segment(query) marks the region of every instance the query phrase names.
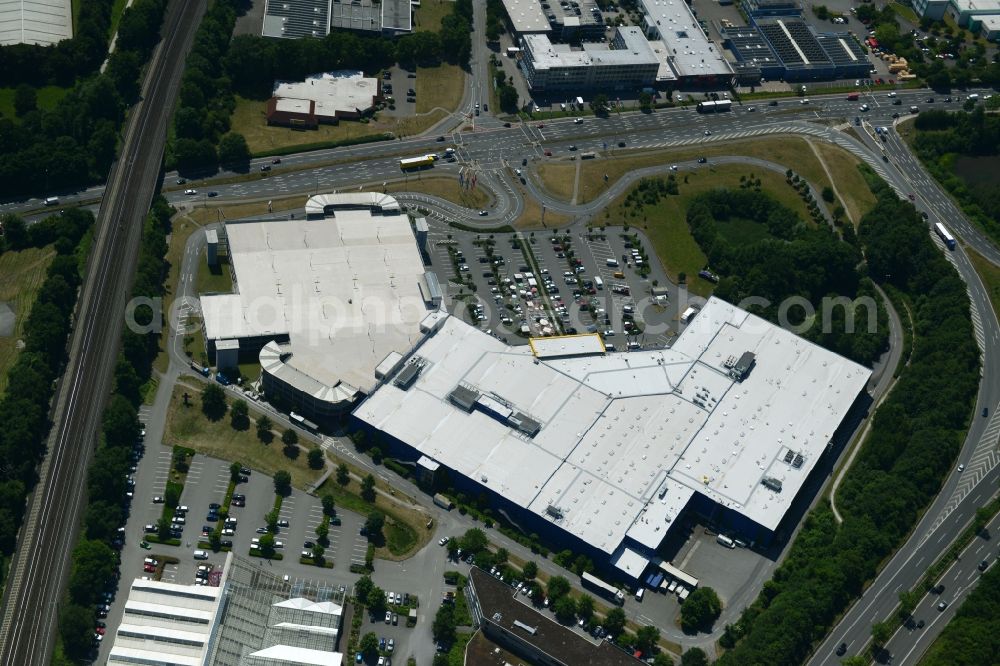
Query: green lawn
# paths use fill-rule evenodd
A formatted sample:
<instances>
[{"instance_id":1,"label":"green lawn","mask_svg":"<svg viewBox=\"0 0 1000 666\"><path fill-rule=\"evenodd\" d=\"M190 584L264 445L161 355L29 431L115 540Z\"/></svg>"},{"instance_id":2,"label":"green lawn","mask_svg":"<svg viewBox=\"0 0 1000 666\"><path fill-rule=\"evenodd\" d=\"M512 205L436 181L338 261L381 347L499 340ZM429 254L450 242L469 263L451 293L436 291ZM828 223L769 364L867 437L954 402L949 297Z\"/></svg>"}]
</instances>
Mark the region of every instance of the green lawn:
<instances>
[{"instance_id":1,"label":"green lawn","mask_svg":"<svg viewBox=\"0 0 1000 666\"><path fill-rule=\"evenodd\" d=\"M228 257L222 256L216 266L210 267L204 258L198 258L198 271L196 281L196 293L200 294L213 293L232 293L232 279L230 271Z\"/></svg>"},{"instance_id":2,"label":"green lawn","mask_svg":"<svg viewBox=\"0 0 1000 666\"><path fill-rule=\"evenodd\" d=\"M420 31L439 32L443 18L452 12L454 6L454 2L447 0L420 0L420 6L414 11L414 29Z\"/></svg>"},{"instance_id":3,"label":"green lawn","mask_svg":"<svg viewBox=\"0 0 1000 666\"><path fill-rule=\"evenodd\" d=\"M109 34L109 39L115 34L122 16L127 0L114 0L111 12L111 24Z\"/></svg>"},{"instance_id":4,"label":"green lawn","mask_svg":"<svg viewBox=\"0 0 1000 666\"><path fill-rule=\"evenodd\" d=\"M46 110L51 110L66 95L68 89L56 86L46 86L41 88L37 89L37 104L39 109ZM8 118L16 118L14 107L14 88L0 88L0 116Z\"/></svg>"}]
</instances>

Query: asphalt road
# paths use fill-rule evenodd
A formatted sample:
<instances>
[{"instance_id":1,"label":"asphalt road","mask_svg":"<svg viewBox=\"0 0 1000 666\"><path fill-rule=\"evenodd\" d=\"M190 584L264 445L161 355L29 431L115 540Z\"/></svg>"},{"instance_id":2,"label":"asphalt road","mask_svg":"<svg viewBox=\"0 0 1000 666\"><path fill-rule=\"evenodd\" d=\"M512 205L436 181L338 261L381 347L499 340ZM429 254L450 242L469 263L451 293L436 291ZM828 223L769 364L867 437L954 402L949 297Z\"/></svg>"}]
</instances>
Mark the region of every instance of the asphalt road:
<instances>
[{"instance_id":1,"label":"asphalt road","mask_svg":"<svg viewBox=\"0 0 1000 666\"><path fill-rule=\"evenodd\" d=\"M98 232L79 301L68 366L58 392L46 458L40 468L40 479L31 498L4 595L3 622L0 631L0 651L4 665L47 664L53 647L58 605L69 572L70 554L75 543L84 496L86 472L105 401L95 398L109 393L124 309L134 271L142 228L160 169L166 125L177 89L187 48L205 2L170 3L164 22L165 38L154 53L143 87L143 100L133 111L125 130L122 154L112 171L98 218Z\"/></svg>"}]
</instances>

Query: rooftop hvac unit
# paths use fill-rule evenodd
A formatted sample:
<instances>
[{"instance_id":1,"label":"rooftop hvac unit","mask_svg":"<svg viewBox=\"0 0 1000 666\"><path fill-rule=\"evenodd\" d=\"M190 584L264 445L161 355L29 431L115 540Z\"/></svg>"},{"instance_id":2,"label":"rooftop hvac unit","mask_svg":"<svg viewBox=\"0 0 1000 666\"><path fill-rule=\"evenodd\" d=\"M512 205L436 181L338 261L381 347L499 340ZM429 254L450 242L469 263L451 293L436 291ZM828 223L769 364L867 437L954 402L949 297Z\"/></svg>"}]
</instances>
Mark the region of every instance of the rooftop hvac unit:
<instances>
[{"instance_id":1,"label":"rooftop hvac unit","mask_svg":"<svg viewBox=\"0 0 1000 666\"><path fill-rule=\"evenodd\" d=\"M761 482L762 485L775 492L780 493L782 490L782 484L781 480L773 477L764 477Z\"/></svg>"},{"instance_id":2,"label":"rooftop hvac unit","mask_svg":"<svg viewBox=\"0 0 1000 666\"><path fill-rule=\"evenodd\" d=\"M564 516L562 509L555 505L551 504L547 506L546 511L547 514L557 520L561 520Z\"/></svg>"},{"instance_id":3,"label":"rooftop hvac unit","mask_svg":"<svg viewBox=\"0 0 1000 666\"><path fill-rule=\"evenodd\" d=\"M787 464L791 464L794 457L794 452L790 450L788 450L785 455L784 458L784 462Z\"/></svg>"},{"instance_id":4,"label":"rooftop hvac unit","mask_svg":"<svg viewBox=\"0 0 1000 666\"><path fill-rule=\"evenodd\" d=\"M792 463L792 466L797 469L801 467L804 463L804 459L802 455L796 454Z\"/></svg>"}]
</instances>

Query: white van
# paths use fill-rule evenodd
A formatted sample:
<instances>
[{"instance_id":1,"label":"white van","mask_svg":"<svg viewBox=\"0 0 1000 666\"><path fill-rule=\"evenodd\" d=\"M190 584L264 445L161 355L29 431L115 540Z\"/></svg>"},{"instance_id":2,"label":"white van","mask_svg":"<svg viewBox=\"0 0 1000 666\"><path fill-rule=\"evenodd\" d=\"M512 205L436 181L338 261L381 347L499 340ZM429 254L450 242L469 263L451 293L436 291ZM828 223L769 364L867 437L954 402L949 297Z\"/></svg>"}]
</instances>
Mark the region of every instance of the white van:
<instances>
[{"instance_id":1,"label":"white van","mask_svg":"<svg viewBox=\"0 0 1000 666\"><path fill-rule=\"evenodd\" d=\"M606 265L609 267L618 267L619 263L617 259L613 258L608 258L606 261Z\"/></svg>"},{"instance_id":2,"label":"white van","mask_svg":"<svg viewBox=\"0 0 1000 666\"><path fill-rule=\"evenodd\" d=\"M643 598L645 589L641 587L640 586L635 593L635 600L641 602Z\"/></svg>"},{"instance_id":3,"label":"white van","mask_svg":"<svg viewBox=\"0 0 1000 666\"><path fill-rule=\"evenodd\" d=\"M722 534L717 535L717 543L731 549L735 549L735 542L729 537Z\"/></svg>"},{"instance_id":4,"label":"white van","mask_svg":"<svg viewBox=\"0 0 1000 666\"><path fill-rule=\"evenodd\" d=\"M58 197L47 197L44 201L44 205L49 206L55 205L59 204L59 200L60 201Z\"/></svg>"},{"instance_id":5,"label":"white van","mask_svg":"<svg viewBox=\"0 0 1000 666\"><path fill-rule=\"evenodd\" d=\"M208 552L203 550L194 550L193 556L195 560L208 560Z\"/></svg>"}]
</instances>

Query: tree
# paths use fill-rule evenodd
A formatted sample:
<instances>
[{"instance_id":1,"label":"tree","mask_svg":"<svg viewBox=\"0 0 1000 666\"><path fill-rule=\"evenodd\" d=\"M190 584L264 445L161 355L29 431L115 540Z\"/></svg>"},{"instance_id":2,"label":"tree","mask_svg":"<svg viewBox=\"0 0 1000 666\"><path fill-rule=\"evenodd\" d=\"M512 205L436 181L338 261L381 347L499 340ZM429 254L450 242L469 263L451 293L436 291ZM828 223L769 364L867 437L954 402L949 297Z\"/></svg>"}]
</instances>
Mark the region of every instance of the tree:
<instances>
[{"instance_id":1,"label":"tree","mask_svg":"<svg viewBox=\"0 0 1000 666\"><path fill-rule=\"evenodd\" d=\"M269 532L268 533L261 535L259 542L259 549L263 557L268 558L273 557L275 550L275 538L273 533Z\"/></svg>"},{"instance_id":2,"label":"tree","mask_svg":"<svg viewBox=\"0 0 1000 666\"><path fill-rule=\"evenodd\" d=\"M328 525L324 522L320 522L315 529L316 534L318 542L324 545L328 545L329 541L328 539L329 529Z\"/></svg>"},{"instance_id":3,"label":"tree","mask_svg":"<svg viewBox=\"0 0 1000 666\"><path fill-rule=\"evenodd\" d=\"M651 626L642 626L636 632L636 647L646 655L651 652L658 643L660 638L660 632L658 628Z\"/></svg>"},{"instance_id":4,"label":"tree","mask_svg":"<svg viewBox=\"0 0 1000 666\"><path fill-rule=\"evenodd\" d=\"M584 594L577 601L577 612L578 616L588 622L593 616L595 605L595 600L590 595Z\"/></svg>"},{"instance_id":5,"label":"tree","mask_svg":"<svg viewBox=\"0 0 1000 666\"><path fill-rule=\"evenodd\" d=\"M442 604L436 615L432 625L432 631L435 642L450 646L456 640L456 631L457 623L454 614L454 608L452 604Z\"/></svg>"},{"instance_id":6,"label":"tree","mask_svg":"<svg viewBox=\"0 0 1000 666\"><path fill-rule=\"evenodd\" d=\"M488 539L484 531L476 527L468 530L461 538L460 546L464 551L476 554L486 549L488 543Z\"/></svg>"},{"instance_id":7,"label":"tree","mask_svg":"<svg viewBox=\"0 0 1000 666\"><path fill-rule=\"evenodd\" d=\"M96 603L98 596L106 582L110 581L114 575L117 558L115 552L105 543L94 540L83 540L73 550L73 563L68 586L69 596L74 603L85 605Z\"/></svg>"},{"instance_id":8,"label":"tree","mask_svg":"<svg viewBox=\"0 0 1000 666\"><path fill-rule=\"evenodd\" d=\"M370 611L377 616L384 613L387 605L386 600L385 591L379 587L375 586L369 592L366 598L366 604Z\"/></svg>"},{"instance_id":9,"label":"tree","mask_svg":"<svg viewBox=\"0 0 1000 666\"><path fill-rule=\"evenodd\" d=\"M201 394L202 402L202 411L209 420L216 421L220 420L225 414L227 410L227 406L224 392L221 387L214 383L211 383L206 385Z\"/></svg>"},{"instance_id":10,"label":"tree","mask_svg":"<svg viewBox=\"0 0 1000 666\"><path fill-rule=\"evenodd\" d=\"M324 514L328 516L332 516L336 514L335 504L335 500L332 494L324 494L321 499L323 511Z\"/></svg>"},{"instance_id":11,"label":"tree","mask_svg":"<svg viewBox=\"0 0 1000 666\"><path fill-rule=\"evenodd\" d=\"M369 449L369 454L371 457L373 462L377 465L381 464L383 458L383 454L379 446L374 446Z\"/></svg>"},{"instance_id":12,"label":"tree","mask_svg":"<svg viewBox=\"0 0 1000 666\"><path fill-rule=\"evenodd\" d=\"M498 88L498 98L501 109L506 112L511 113L517 112L518 107L519 97L516 87L504 84Z\"/></svg>"},{"instance_id":13,"label":"tree","mask_svg":"<svg viewBox=\"0 0 1000 666\"><path fill-rule=\"evenodd\" d=\"M652 103L653 99L651 94L644 91L639 94L639 100L640 109L644 112L649 112L652 107Z\"/></svg>"},{"instance_id":14,"label":"tree","mask_svg":"<svg viewBox=\"0 0 1000 666\"><path fill-rule=\"evenodd\" d=\"M233 404L230 411L231 425L233 429L241 431L245 430L249 428L249 414L248 405L246 401L242 399L236 399Z\"/></svg>"},{"instance_id":15,"label":"tree","mask_svg":"<svg viewBox=\"0 0 1000 666\"><path fill-rule=\"evenodd\" d=\"M698 631L710 631L712 625L721 613L722 605L717 593L711 587L699 587L690 594L681 607L681 627L687 633L694 633Z\"/></svg>"},{"instance_id":16,"label":"tree","mask_svg":"<svg viewBox=\"0 0 1000 666\"><path fill-rule=\"evenodd\" d=\"M609 101L608 96L602 93L595 96L589 105L596 115L602 115L607 113L609 108Z\"/></svg>"},{"instance_id":17,"label":"tree","mask_svg":"<svg viewBox=\"0 0 1000 666\"><path fill-rule=\"evenodd\" d=\"M380 538L385 521L384 515L378 511L373 511L369 513L365 523L365 527L369 540L372 540L375 536Z\"/></svg>"},{"instance_id":18,"label":"tree","mask_svg":"<svg viewBox=\"0 0 1000 666\"><path fill-rule=\"evenodd\" d=\"M575 618L577 610L577 605L573 598L567 594L558 598L553 605L553 609L559 622L566 624L572 623Z\"/></svg>"},{"instance_id":19,"label":"tree","mask_svg":"<svg viewBox=\"0 0 1000 666\"><path fill-rule=\"evenodd\" d=\"M379 647L379 640L376 634L372 632L368 632L361 637L359 644L359 650L370 659L377 655Z\"/></svg>"},{"instance_id":20,"label":"tree","mask_svg":"<svg viewBox=\"0 0 1000 666\"><path fill-rule=\"evenodd\" d=\"M884 646L892 636L894 629L893 625L889 621L875 622L871 628L872 639L875 646L880 647Z\"/></svg>"},{"instance_id":21,"label":"tree","mask_svg":"<svg viewBox=\"0 0 1000 666\"><path fill-rule=\"evenodd\" d=\"M266 444L270 443L273 439L273 432L272 434L273 423L267 415L261 415L256 422L256 434L258 439L262 442Z\"/></svg>"},{"instance_id":22,"label":"tree","mask_svg":"<svg viewBox=\"0 0 1000 666\"><path fill-rule=\"evenodd\" d=\"M368 474L363 478L361 485L361 498L370 503L374 503L376 497L375 484L375 480L373 474Z\"/></svg>"},{"instance_id":23,"label":"tree","mask_svg":"<svg viewBox=\"0 0 1000 666\"><path fill-rule=\"evenodd\" d=\"M318 564L322 565L325 558L325 547L321 544L318 543L313 546L312 551L313 558Z\"/></svg>"},{"instance_id":24,"label":"tree","mask_svg":"<svg viewBox=\"0 0 1000 666\"><path fill-rule=\"evenodd\" d=\"M626 618L623 610L619 607L615 607L608 611L602 623L602 624L611 636L618 636L624 629L626 622Z\"/></svg>"},{"instance_id":25,"label":"tree","mask_svg":"<svg viewBox=\"0 0 1000 666\"><path fill-rule=\"evenodd\" d=\"M278 529L279 512L277 509L273 509L265 515L265 521L268 532L277 533Z\"/></svg>"},{"instance_id":26,"label":"tree","mask_svg":"<svg viewBox=\"0 0 1000 666\"><path fill-rule=\"evenodd\" d=\"M834 192L831 186L824 186L822 190L821 195L824 201L828 203L832 203L835 197Z\"/></svg>"},{"instance_id":27,"label":"tree","mask_svg":"<svg viewBox=\"0 0 1000 666\"><path fill-rule=\"evenodd\" d=\"M321 448L312 448L307 455L308 465L310 468L315 470L322 469L325 463L325 456Z\"/></svg>"},{"instance_id":28,"label":"tree","mask_svg":"<svg viewBox=\"0 0 1000 666\"><path fill-rule=\"evenodd\" d=\"M288 471L280 470L273 476L273 481L276 494L286 496L291 493L291 477Z\"/></svg>"},{"instance_id":29,"label":"tree","mask_svg":"<svg viewBox=\"0 0 1000 666\"><path fill-rule=\"evenodd\" d=\"M346 486L350 480L350 476L349 469L345 463L341 463L337 465L336 474L336 482L342 486Z\"/></svg>"},{"instance_id":30,"label":"tree","mask_svg":"<svg viewBox=\"0 0 1000 666\"><path fill-rule=\"evenodd\" d=\"M286 429L282 434L281 438L282 442L286 447L297 446L299 440L296 431L290 429Z\"/></svg>"},{"instance_id":31,"label":"tree","mask_svg":"<svg viewBox=\"0 0 1000 666\"><path fill-rule=\"evenodd\" d=\"M76 660L82 660L90 650L92 645L95 622L94 609L78 604L71 603L64 605L59 614L59 630L63 648L67 656Z\"/></svg>"},{"instance_id":32,"label":"tree","mask_svg":"<svg viewBox=\"0 0 1000 666\"><path fill-rule=\"evenodd\" d=\"M354 590L356 599L362 602L367 599L369 593L375 586L369 575L364 575L356 582Z\"/></svg>"},{"instance_id":33,"label":"tree","mask_svg":"<svg viewBox=\"0 0 1000 666\"><path fill-rule=\"evenodd\" d=\"M554 576L549 579L547 587L547 595L551 601L555 601L568 594L571 588L569 581L564 576Z\"/></svg>"},{"instance_id":34,"label":"tree","mask_svg":"<svg viewBox=\"0 0 1000 666\"><path fill-rule=\"evenodd\" d=\"M232 462L229 467L230 477L231 482L238 483L241 476L242 465L238 462Z\"/></svg>"},{"instance_id":35,"label":"tree","mask_svg":"<svg viewBox=\"0 0 1000 666\"><path fill-rule=\"evenodd\" d=\"M681 661L681 666L708 666L709 662L706 653L700 648L696 647L692 647L682 654Z\"/></svg>"},{"instance_id":36,"label":"tree","mask_svg":"<svg viewBox=\"0 0 1000 666\"><path fill-rule=\"evenodd\" d=\"M534 561L529 561L525 563L522 569L522 574L525 579L529 580L534 579L537 575L538 570L537 565Z\"/></svg>"},{"instance_id":37,"label":"tree","mask_svg":"<svg viewBox=\"0 0 1000 666\"><path fill-rule=\"evenodd\" d=\"M14 97L14 108L17 116L22 117L32 111L37 110L37 94L35 88L26 84L20 84L15 88Z\"/></svg>"},{"instance_id":38,"label":"tree","mask_svg":"<svg viewBox=\"0 0 1000 666\"><path fill-rule=\"evenodd\" d=\"M219 161L223 164L233 164L250 162L251 154L245 138L242 134L234 132L229 132L220 138L218 148Z\"/></svg>"},{"instance_id":39,"label":"tree","mask_svg":"<svg viewBox=\"0 0 1000 666\"><path fill-rule=\"evenodd\" d=\"M161 542L165 542L171 538L170 521L165 517L161 517L157 522L157 534L158 538Z\"/></svg>"}]
</instances>

